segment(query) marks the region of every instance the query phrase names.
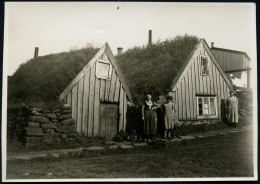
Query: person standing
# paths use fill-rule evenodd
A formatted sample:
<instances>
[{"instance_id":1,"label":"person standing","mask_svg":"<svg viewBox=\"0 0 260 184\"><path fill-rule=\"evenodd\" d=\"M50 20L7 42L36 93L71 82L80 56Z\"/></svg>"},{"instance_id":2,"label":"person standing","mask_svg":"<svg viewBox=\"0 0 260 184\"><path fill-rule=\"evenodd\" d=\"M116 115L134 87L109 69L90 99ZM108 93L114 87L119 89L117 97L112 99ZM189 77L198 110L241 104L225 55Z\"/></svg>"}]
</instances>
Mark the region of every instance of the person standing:
<instances>
[{"instance_id":1,"label":"person standing","mask_svg":"<svg viewBox=\"0 0 260 184\"><path fill-rule=\"evenodd\" d=\"M236 96L234 96L234 92L232 91L230 91L230 97L226 99L227 105L227 118L228 122L232 124L235 127L237 127L238 121L238 100Z\"/></svg>"},{"instance_id":2,"label":"person standing","mask_svg":"<svg viewBox=\"0 0 260 184\"><path fill-rule=\"evenodd\" d=\"M153 110L154 110L156 106L152 100L152 96L149 94L148 93L147 98L144 102L143 106L142 107L142 119L144 122L144 134L145 140L147 140L153 137L156 133L155 116Z\"/></svg>"},{"instance_id":3,"label":"person standing","mask_svg":"<svg viewBox=\"0 0 260 184\"><path fill-rule=\"evenodd\" d=\"M159 107L157 110L157 120L158 118L157 125L157 133L159 133L163 138L164 134L165 127L164 122L164 110L163 112L164 105L166 102L166 100L164 96L162 95L160 95L156 105L160 106Z\"/></svg>"},{"instance_id":4,"label":"person standing","mask_svg":"<svg viewBox=\"0 0 260 184\"><path fill-rule=\"evenodd\" d=\"M172 96L167 96L167 103L164 104L164 121L165 127L164 134L164 138L168 137L169 139L171 136L171 132L174 127L174 114L175 108L173 103L172 102Z\"/></svg>"}]
</instances>

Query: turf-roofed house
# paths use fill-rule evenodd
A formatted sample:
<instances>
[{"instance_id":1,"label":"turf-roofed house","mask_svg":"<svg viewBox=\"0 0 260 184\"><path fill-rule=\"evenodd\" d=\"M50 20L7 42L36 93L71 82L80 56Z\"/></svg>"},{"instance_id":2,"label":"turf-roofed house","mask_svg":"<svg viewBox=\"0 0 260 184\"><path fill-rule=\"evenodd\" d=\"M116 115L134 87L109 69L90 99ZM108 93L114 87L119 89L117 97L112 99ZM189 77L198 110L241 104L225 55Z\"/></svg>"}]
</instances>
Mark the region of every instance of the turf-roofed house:
<instances>
[{"instance_id":1,"label":"turf-roofed house","mask_svg":"<svg viewBox=\"0 0 260 184\"><path fill-rule=\"evenodd\" d=\"M60 95L60 100L64 101L72 106L72 117L76 122L77 132L83 136L102 136L112 140L113 137L118 131L125 130L126 124L126 115L128 102L131 101L131 94L129 89L121 72L116 63L112 52L107 42L76 76Z\"/></svg>"},{"instance_id":2,"label":"turf-roofed house","mask_svg":"<svg viewBox=\"0 0 260 184\"><path fill-rule=\"evenodd\" d=\"M71 118L75 120L76 130L80 135L89 137L94 136L101 136L111 140L118 131L125 130L126 124L126 119L127 105L132 99L130 91L126 83L123 75L118 67L113 54L108 44L106 42L100 49L89 47L78 50L74 50L67 52L36 57L21 65L14 75L9 79L8 88L8 104L9 108L23 103L32 107L37 107L41 109L51 109L47 113L52 113L53 109L60 102L71 105L72 113ZM50 118L50 123L55 123ZM30 129L37 129L33 127Z\"/></svg>"},{"instance_id":3,"label":"turf-roofed house","mask_svg":"<svg viewBox=\"0 0 260 184\"><path fill-rule=\"evenodd\" d=\"M160 94L169 94L173 96L176 103L177 112L179 120L221 119L224 114L222 111L222 107L226 98L229 96L229 93L233 88L231 81L229 80L204 39L199 39L196 37L187 35L183 36L177 37L175 39L153 44L143 48L133 48L116 57L119 66L120 66L127 77L127 81L132 90L133 98L137 103L142 103L143 95L151 93L155 101L157 100Z\"/></svg>"}]
</instances>

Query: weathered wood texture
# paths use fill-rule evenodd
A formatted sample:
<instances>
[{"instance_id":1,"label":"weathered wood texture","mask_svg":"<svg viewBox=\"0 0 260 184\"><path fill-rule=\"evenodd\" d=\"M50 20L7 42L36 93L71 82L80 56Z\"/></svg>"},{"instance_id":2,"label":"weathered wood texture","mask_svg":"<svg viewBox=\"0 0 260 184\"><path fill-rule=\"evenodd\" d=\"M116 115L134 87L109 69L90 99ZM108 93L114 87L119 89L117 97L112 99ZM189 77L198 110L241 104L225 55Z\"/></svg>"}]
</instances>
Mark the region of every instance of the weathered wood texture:
<instances>
[{"instance_id":1,"label":"weathered wood texture","mask_svg":"<svg viewBox=\"0 0 260 184\"><path fill-rule=\"evenodd\" d=\"M202 43L191 58L180 79L176 84L174 89L172 89L176 91L176 105L178 109L178 119L197 119L197 105L196 94L211 95L216 95L217 99L217 109L218 117L221 118L221 100L225 100L228 96L230 91L230 87L224 79L223 76L223 71L222 74L217 66L216 66L207 50L204 47ZM209 75L205 76L200 74L201 67L200 66L200 55L207 56L209 59Z\"/></svg>"},{"instance_id":2,"label":"weathered wood texture","mask_svg":"<svg viewBox=\"0 0 260 184\"><path fill-rule=\"evenodd\" d=\"M92 136L99 135L100 131L100 103L111 103L118 104L119 108L119 119L118 131L125 130L126 124L126 115L128 99L120 79L116 72L114 68L112 68L112 73L111 78L107 80L98 78L96 76L96 63L93 63L78 82L72 88L65 96L63 100L72 105L72 117L76 120L77 130L82 136ZM96 58L99 59L110 61L105 51L100 58Z\"/></svg>"},{"instance_id":3,"label":"weathered wood texture","mask_svg":"<svg viewBox=\"0 0 260 184\"><path fill-rule=\"evenodd\" d=\"M220 49L214 49L213 47L212 51L213 53L220 65L223 69L225 71L238 69L245 68L249 67L250 63L249 57L248 59L242 52L234 52L226 50Z\"/></svg>"}]
</instances>

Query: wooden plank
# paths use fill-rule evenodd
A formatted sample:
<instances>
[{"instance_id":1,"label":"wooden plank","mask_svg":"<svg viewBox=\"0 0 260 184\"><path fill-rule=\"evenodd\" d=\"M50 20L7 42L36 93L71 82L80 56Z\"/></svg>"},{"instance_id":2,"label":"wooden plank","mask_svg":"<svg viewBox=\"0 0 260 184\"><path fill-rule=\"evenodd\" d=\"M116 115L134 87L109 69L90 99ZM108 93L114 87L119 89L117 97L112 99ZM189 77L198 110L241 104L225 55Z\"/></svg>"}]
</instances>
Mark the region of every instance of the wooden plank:
<instances>
[{"instance_id":1,"label":"wooden plank","mask_svg":"<svg viewBox=\"0 0 260 184\"><path fill-rule=\"evenodd\" d=\"M219 76L220 84L220 88L221 92L220 90L221 94L220 92L221 96L221 100L224 99L223 88L224 87L223 80L221 74Z\"/></svg>"},{"instance_id":2,"label":"wooden plank","mask_svg":"<svg viewBox=\"0 0 260 184\"><path fill-rule=\"evenodd\" d=\"M121 83L118 77L117 76L117 80L115 88L114 102L118 102L119 101L119 97L120 87Z\"/></svg>"},{"instance_id":3,"label":"wooden plank","mask_svg":"<svg viewBox=\"0 0 260 184\"><path fill-rule=\"evenodd\" d=\"M213 94L217 94L217 85L216 72L216 68L213 64L212 71L213 69L212 73L213 87L214 90L212 91L214 91Z\"/></svg>"},{"instance_id":4,"label":"wooden plank","mask_svg":"<svg viewBox=\"0 0 260 184\"><path fill-rule=\"evenodd\" d=\"M82 137L82 119L83 107L82 109L83 103L82 104L83 100L83 92L84 76L83 78L79 80L78 85L78 96L77 100L78 98L77 107L77 124L76 129L77 127L77 131Z\"/></svg>"},{"instance_id":5,"label":"wooden plank","mask_svg":"<svg viewBox=\"0 0 260 184\"><path fill-rule=\"evenodd\" d=\"M105 101L105 89L106 85L105 87L106 83L106 80L104 79L100 79L100 100L101 102Z\"/></svg>"},{"instance_id":6,"label":"wooden plank","mask_svg":"<svg viewBox=\"0 0 260 184\"><path fill-rule=\"evenodd\" d=\"M124 118L123 129L125 132L126 128L127 120L126 116L127 112L127 104L128 102L127 97L125 91L124 93Z\"/></svg>"},{"instance_id":7,"label":"wooden plank","mask_svg":"<svg viewBox=\"0 0 260 184\"><path fill-rule=\"evenodd\" d=\"M183 119L187 119L187 113L185 100L186 96L185 89L185 85L184 80L181 81L182 89L182 95L183 93L182 100L183 100L182 107Z\"/></svg>"},{"instance_id":8,"label":"wooden plank","mask_svg":"<svg viewBox=\"0 0 260 184\"><path fill-rule=\"evenodd\" d=\"M123 125L124 121L123 117L124 119L124 111L123 113L124 105L124 100L123 96L124 98L123 93L124 93L123 88L121 83L120 86L120 94L119 109L119 131L123 130Z\"/></svg>"},{"instance_id":9,"label":"wooden plank","mask_svg":"<svg viewBox=\"0 0 260 184\"><path fill-rule=\"evenodd\" d=\"M190 93L189 89L188 76L188 72L187 72L185 77L184 80L185 97L185 101L186 115L186 119L189 119L190 118L190 114L189 99L189 91Z\"/></svg>"},{"instance_id":10,"label":"wooden plank","mask_svg":"<svg viewBox=\"0 0 260 184\"><path fill-rule=\"evenodd\" d=\"M218 99L218 107L219 117L221 117L221 112L220 114L221 110L220 112L221 108L221 92L220 88L219 73L217 67L216 70L216 75L217 83L217 87L218 91L217 89L218 93L217 95Z\"/></svg>"},{"instance_id":11,"label":"wooden plank","mask_svg":"<svg viewBox=\"0 0 260 184\"><path fill-rule=\"evenodd\" d=\"M78 96L77 98L78 92L77 93L78 89L78 82L72 89L72 117L77 123L77 105L78 99L77 101Z\"/></svg>"},{"instance_id":12,"label":"wooden plank","mask_svg":"<svg viewBox=\"0 0 260 184\"><path fill-rule=\"evenodd\" d=\"M95 86L94 101L94 120L93 131L94 135L98 135L99 123L99 112L100 108L99 110L100 104L100 78L99 80L96 76L95 82Z\"/></svg>"},{"instance_id":13,"label":"wooden plank","mask_svg":"<svg viewBox=\"0 0 260 184\"><path fill-rule=\"evenodd\" d=\"M67 95L67 103L70 105L72 105L72 92L70 91Z\"/></svg>"},{"instance_id":14,"label":"wooden plank","mask_svg":"<svg viewBox=\"0 0 260 184\"><path fill-rule=\"evenodd\" d=\"M199 93L203 93L203 81L202 76L200 72L200 68L201 70L200 65L200 58L198 55L197 60L197 69L198 73L199 87Z\"/></svg>"},{"instance_id":15,"label":"wooden plank","mask_svg":"<svg viewBox=\"0 0 260 184\"><path fill-rule=\"evenodd\" d=\"M116 79L117 77L114 69L113 68L112 73L110 85L109 94L108 100L109 102L113 102L114 100L115 89Z\"/></svg>"},{"instance_id":16,"label":"wooden plank","mask_svg":"<svg viewBox=\"0 0 260 184\"><path fill-rule=\"evenodd\" d=\"M189 70L188 82L189 84L189 102L190 114L190 118L193 118L193 105L194 107L193 100L193 89L192 74L192 65L190 65Z\"/></svg>"},{"instance_id":17,"label":"wooden plank","mask_svg":"<svg viewBox=\"0 0 260 184\"><path fill-rule=\"evenodd\" d=\"M104 52L105 52L107 44L104 44L101 48L96 54L88 63L79 73L73 80L65 89L60 95L60 99L63 99L75 84L84 76L86 71L90 69L92 66L93 65L94 65L98 58L100 58Z\"/></svg>"},{"instance_id":18,"label":"wooden plank","mask_svg":"<svg viewBox=\"0 0 260 184\"><path fill-rule=\"evenodd\" d=\"M110 89L111 79L107 80L106 81L105 94L105 101L108 102L109 100L109 95ZM114 70L112 67L112 72L113 74L113 70Z\"/></svg>"},{"instance_id":19,"label":"wooden plank","mask_svg":"<svg viewBox=\"0 0 260 184\"><path fill-rule=\"evenodd\" d=\"M178 107L177 112L177 116L179 120L181 116L180 113L180 90L177 84L176 91L176 97L177 109Z\"/></svg>"},{"instance_id":20,"label":"wooden plank","mask_svg":"<svg viewBox=\"0 0 260 184\"><path fill-rule=\"evenodd\" d=\"M94 120L93 116L94 106L94 96L95 88L94 90L95 84L95 67L92 67L90 73L90 83L89 100L89 105L88 122L88 136L93 136L93 126Z\"/></svg>"},{"instance_id":21,"label":"wooden plank","mask_svg":"<svg viewBox=\"0 0 260 184\"><path fill-rule=\"evenodd\" d=\"M211 90L210 94L214 94L215 89L214 88L214 79L213 74L214 68L214 64L210 58L211 63L210 61L211 65L211 68L210 66L211 71L210 76L210 80Z\"/></svg>"},{"instance_id":22,"label":"wooden plank","mask_svg":"<svg viewBox=\"0 0 260 184\"><path fill-rule=\"evenodd\" d=\"M82 128L83 136L88 136L88 119L89 107L88 109L89 105L89 98L90 82L90 70L88 70L85 75L84 78L83 99L83 117L82 121L83 125Z\"/></svg>"},{"instance_id":23,"label":"wooden plank","mask_svg":"<svg viewBox=\"0 0 260 184\"><path fill-rule=\"evenodd\" d=\"M192 76L191 74L192 78L192 86L193 92L192 90L193 104L193 118L196 118L197 114L196 111L197 113L197 111L196 94L195 96L196 92L196 82L195 67L195 63L193 60L192 67Z\"/></svg>"}]
</instances>

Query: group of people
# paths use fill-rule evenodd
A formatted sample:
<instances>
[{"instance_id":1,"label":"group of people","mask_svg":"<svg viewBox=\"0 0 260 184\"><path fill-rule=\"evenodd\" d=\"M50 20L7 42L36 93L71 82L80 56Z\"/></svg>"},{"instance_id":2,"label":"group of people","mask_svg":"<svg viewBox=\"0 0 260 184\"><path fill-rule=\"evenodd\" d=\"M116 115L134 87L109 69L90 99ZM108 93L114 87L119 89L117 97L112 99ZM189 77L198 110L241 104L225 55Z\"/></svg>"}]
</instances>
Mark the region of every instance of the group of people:
<instances>
[{"instance_id":1,"label":"group of people","mask_svg":"<svg viewBox=\"0 0 260 184\"><path fill-rule=\"evenodd\" d=\"M162 134L163 138L171 138L173 131L175 136L179 136L178 134L177 127L177 123L178 121L176 115L176 111L174 103L172 101L172 96L168 96L167 95L166 100L164 96L159 96L159 100L156 102L152 102L152 97L149 93L142 107L142 119L144 122L144 139L147 140L153 137L153 135L157 134L159 127L162 131Z\"/></svg>"},{"instance_id":2,"label":"group of people","mask_svg":"<svg viewBox=\"0 0 260 184\"><path fill-rule=\"evenodd\" d=\"M166 99L163 95L159 96L159 100L157 102L153 102L151 94L148 94L146 99L142 107L142 119L144 123L143 130L144 140L147 141L152 138L156 133L157 135L159 128L163 138L171 138L174 136L179 137L179 122L177 118L176 109L173 100L172 96L167 96ZM226 115L228 122L236 128L238 121L238 99L234 95L234 91L230 91L230 97L226 101L227 114Z\"/></svg>"}]
</instances>

